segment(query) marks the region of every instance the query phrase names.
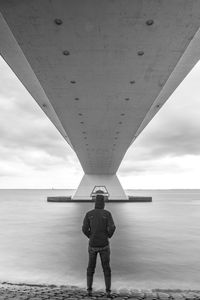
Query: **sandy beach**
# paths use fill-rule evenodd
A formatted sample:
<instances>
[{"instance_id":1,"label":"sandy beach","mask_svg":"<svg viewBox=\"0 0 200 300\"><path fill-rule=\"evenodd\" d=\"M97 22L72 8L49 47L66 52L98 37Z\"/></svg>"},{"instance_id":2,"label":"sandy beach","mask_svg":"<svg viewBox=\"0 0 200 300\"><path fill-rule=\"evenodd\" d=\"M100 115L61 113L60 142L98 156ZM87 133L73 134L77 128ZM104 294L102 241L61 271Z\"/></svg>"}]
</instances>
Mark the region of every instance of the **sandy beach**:
<instances>
[{"instance_id":1,"label":"sandy beach","mask_svg":"<svg viewBox=\"0 0 200 300\"><path fill-rule=\"evenodd\" d=\"M61 300L68 299L72 300L79 299L107 299L106 295L104 290L94 290L92 297L88 297L86 289L79 288L78 286L70 286L64 285L60 286L52 285L37 285L17 284L5 282L0 283L0 300L8 299L23 300L37 300L50 299ZM143 299L148 300L168 300L166 299L175 300L196 300L200 299L200 291L194 290L164 290L158 289L150 290L124 289L118 290L112 290L112 294L111 297L116 300L124 300L128 299L141 300Z\"/></svg>"}]
</instances>

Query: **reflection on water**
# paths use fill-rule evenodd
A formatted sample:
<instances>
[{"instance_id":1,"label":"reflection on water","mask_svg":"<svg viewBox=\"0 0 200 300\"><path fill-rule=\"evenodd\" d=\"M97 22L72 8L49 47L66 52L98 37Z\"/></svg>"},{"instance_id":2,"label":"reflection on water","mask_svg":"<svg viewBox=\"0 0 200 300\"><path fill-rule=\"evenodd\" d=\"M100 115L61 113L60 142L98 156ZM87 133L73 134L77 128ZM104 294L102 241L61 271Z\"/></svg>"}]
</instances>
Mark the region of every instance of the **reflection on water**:
<instances>
[{"instance_id":1,"label":"reflection on water","mask_svg":"<svg viewBox=\"0 0 200 300\"><path fill-rule=\"evenodd\" d=\"M153 196L153 203L131 203L107 204L106 208L112 212L117 228L111 242L111 258L113 281L113 287L124 287L145 288L199 288L200 272L200 262L199 258L200 242L199 232L200 224L200 192L191 191L171 192L152 191L146 193ZM15 281L66 284L78 284L85 287L85 277L87 262L87 240L81 231L82 221L86 211L93 208L93 204L87 203L46 203L46 196L52 194L63 195L63 191L47 191L43 190L33 191L12 191L0 190L1 199L0 214L0 281ZM103 275L99 258L95 279L95 287L103 287Z\"/></svg>"}]
</instances>

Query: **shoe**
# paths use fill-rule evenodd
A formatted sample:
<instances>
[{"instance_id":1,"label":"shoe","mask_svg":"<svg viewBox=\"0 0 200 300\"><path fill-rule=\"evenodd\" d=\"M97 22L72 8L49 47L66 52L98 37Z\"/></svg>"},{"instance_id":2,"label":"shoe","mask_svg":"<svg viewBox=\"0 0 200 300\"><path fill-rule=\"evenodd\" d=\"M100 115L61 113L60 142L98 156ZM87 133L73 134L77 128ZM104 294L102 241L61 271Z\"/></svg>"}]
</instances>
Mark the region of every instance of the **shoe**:
<instances>
[{"instance_id":1,"label":"shoe","mask_svg":"<svg viewBox=\"0 0 200 300\"><path fill-rule=\"evenodd\" d=\"M112 292L108 291L106 293L106 297L108 298L112 298L111 293Z\"/></svg>"},{"instance_id":2,"label":"shoe","mask_svg":"<svg viewBox=\"0 0 200 300\"><path fill-rule=\"evenodd\" d=\"M88 295L87 293L88 297L92 297L92 290L88 290Z\"/></svg>"}]
</instances>

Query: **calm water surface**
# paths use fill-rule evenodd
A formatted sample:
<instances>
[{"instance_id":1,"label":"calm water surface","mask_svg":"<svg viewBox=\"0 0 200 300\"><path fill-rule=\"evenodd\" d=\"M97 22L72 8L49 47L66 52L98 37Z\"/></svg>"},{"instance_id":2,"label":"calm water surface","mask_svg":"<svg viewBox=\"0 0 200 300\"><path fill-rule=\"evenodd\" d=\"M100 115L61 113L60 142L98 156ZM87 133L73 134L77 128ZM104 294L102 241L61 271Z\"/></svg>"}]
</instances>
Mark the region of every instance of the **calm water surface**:
<instances>
[{"instance_id":1,"label":"calm water surface","mask_svg":"<svg viewBox=\"0 0 200 300\"><path fill-rule=\"evenodd\" d=\"M113 288L125 287L142 288L199 288L200 274L200 190L158 191L129 191L129 195L153 195L153 203L131 203L107 204L106 208L111 211L117 227L116 232L111 241L111 260L113 280ZM69 195L72 191L56 190L0 190L0 281L39 283L74 284L85 286L85 276L88 256L87 251L88 240L81 232L82 221L85 214L88 210L93 208L93 204L87 203L46 203L46 195ZM95 279L95 287L104 287L99 257Z\"/></svg>"}]
</instances>

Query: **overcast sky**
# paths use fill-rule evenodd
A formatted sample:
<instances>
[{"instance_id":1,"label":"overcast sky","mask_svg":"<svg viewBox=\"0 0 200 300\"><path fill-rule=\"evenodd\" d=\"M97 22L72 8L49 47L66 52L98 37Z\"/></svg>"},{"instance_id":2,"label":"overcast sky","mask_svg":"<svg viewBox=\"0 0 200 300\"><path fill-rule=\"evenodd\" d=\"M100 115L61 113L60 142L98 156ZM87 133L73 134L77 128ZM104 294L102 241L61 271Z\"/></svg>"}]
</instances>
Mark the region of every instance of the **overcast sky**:
<instances>
[{"instance_id":1,"label":"overcast sky","mask_svg":"<svg viewBox=\"0 0 200 300\"><path fill-rule=\"evenodd\" d=\"M0 188L76 188L83 174L80 164L74 153L34 100L22 85L0 56ZM173 94L154 118L148 125L127 152L118 172L119 178L124 188L200 188L199 180L200 176L200 64L199 62Z\"/></svg>"}]
</instances>

